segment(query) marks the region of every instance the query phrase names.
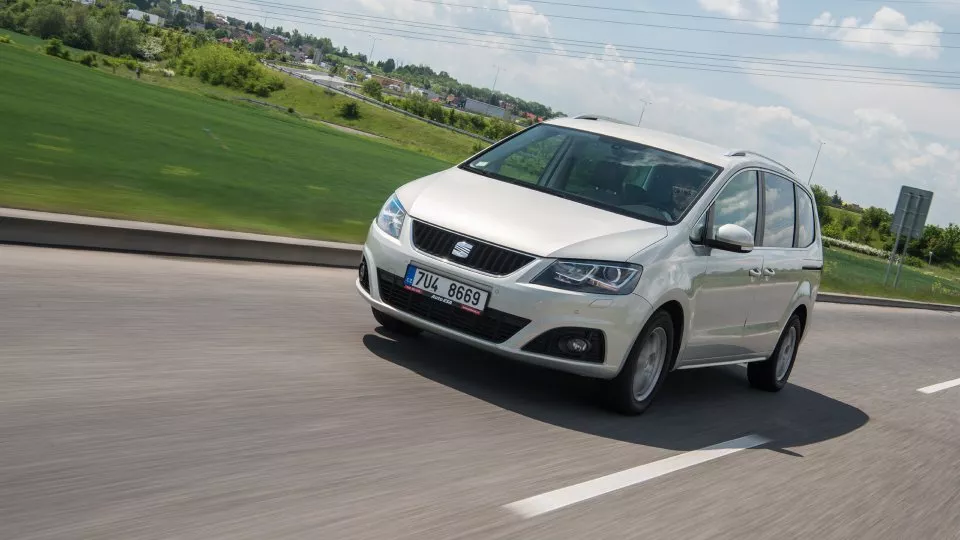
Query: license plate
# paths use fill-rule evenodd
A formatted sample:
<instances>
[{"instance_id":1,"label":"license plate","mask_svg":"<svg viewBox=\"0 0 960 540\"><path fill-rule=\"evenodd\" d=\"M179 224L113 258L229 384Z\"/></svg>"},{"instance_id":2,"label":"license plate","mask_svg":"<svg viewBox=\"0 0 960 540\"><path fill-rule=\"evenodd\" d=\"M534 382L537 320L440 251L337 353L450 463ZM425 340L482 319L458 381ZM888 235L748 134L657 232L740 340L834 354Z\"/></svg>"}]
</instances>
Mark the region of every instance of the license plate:
<instances>
[{"instance_id":1,"label":"license plate","mask_svg":"<svg viewBox=\"0 0 960 540\"><path fill-rule=\"evenodd\" d=\"M455 306L479 316L485 308L489 294L488 292L444 277L409 264L405 277L404 288L410 291L427 296L436 301Z\"/></svg>"}]
</instances>

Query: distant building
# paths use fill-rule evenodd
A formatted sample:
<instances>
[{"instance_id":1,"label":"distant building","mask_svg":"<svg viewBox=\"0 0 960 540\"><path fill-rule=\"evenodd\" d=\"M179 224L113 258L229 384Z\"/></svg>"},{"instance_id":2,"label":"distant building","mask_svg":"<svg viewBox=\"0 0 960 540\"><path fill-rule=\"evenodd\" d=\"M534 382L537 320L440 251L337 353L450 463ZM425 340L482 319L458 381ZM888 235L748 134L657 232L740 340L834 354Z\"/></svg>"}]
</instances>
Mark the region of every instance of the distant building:
<instances>
[{"instance_id":1,"label":"distant building","mask_svg":"<svg viewBox=\"0 0 960 540\"><path fill-rule=\"evenodd\" d=\"M404 81L384 76L378 75L373 75L372 78L380 83L383 88L388 88L395 85L398 89L404 88L405 84Z\"/></svg>"},{"instance_id":2,"label":"distant building","mask_svg":"<svg viewBox=\"0 0 960 540\"><path fill-rule=\"evenodd\" d=\"M470 98L465 98L462 102L461 108L466 111L498 118L507 118L509 114L507 110L501 107Z\"/></svg>"},{"instance_id":3,"label":"distant building","mask_svg":"<svg viewBox=\"0 0 960 540\"><path fill-rule=\"evenodd\" d=\"M74 0L77 1L83 5L93 5L95 4L95 0Z\"/></svg>"},{"instance_id":4,"label":"distant building","mask_svg":"<svg viewBox=\"0 0 960 540\"><path fill-rule=\"evenodd\" d=\"M160 17L159 16L134 9L130 9L127 13L127 18L136 21L146 20L147 23L154 26L164 26L164 18Z\"/></svg>"}]
</instances>

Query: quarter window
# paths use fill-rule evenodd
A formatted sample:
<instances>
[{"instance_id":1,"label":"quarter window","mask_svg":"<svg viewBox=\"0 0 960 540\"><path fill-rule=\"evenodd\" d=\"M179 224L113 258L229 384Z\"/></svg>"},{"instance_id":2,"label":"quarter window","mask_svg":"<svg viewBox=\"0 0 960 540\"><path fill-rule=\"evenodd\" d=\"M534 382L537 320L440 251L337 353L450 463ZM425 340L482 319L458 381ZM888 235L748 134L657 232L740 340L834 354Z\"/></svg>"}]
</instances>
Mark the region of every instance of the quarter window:
<instances>
[{"instance_id":1,"label":"quarter window","mask_svg":"<svg viewBox=\"0 0 960 540\"><path fill-rule=\"evenodd\" d=\"M815 219L813 207L813 203L808 194L798 186L795 186L797 205L797 241L796 246L801 248L810 246L813 242L815 237Z\"/></svg>"},{"instance_id":2,"label":"quarter window","mask_svg":"<svg viewBox=\"0 0 960 540\"><path fill-rule=\"evenodd\" d=\"M793 247L794 241L795 212L794 185L790 180L771 174L764 174L765 189L764 194L764 224L763 247L771 247L788 248Z\"/></svg>"},{"instance_id":3,"label":"quarter window","mask_svg":"<svg viewBox=\"0 0 960 540\"><path fill-rule=\"evenodd\" d=\"M758 206L758 194L757 184L758 180L756 171L744 171L732 178L723 189L716 200L714 207L713 231L714 235L722 225L735 224L741 226L756 237Z\"/></svg>"}]
</instances>

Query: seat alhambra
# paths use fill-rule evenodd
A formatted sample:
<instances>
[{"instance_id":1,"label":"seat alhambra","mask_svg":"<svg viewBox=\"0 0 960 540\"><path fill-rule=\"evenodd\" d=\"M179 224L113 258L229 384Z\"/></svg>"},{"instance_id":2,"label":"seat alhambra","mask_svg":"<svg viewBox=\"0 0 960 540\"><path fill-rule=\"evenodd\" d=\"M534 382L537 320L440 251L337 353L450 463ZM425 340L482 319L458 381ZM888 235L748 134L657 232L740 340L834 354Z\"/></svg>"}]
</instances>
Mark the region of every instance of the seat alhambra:
<instances>
[{"instance_id":1,"label":"seat alhambra","mask_svg":"<svg viewBox=\"0 0 960 540\"><path fill-rule=\"evenodd\" d=\"M810 324L824 260L813 194L786 166L749 150L730 150L596 116L542 122L505 139L456 166L405 184L390 196L368 231L356 286L384 330L413 337L424 330L509 358L604 380L610 404L625 414L640 414L650 405L670 371L730 364L746 364L750 385L766 391L780 391L790 376L801 340Z\"/></svg>"}]
</instances>

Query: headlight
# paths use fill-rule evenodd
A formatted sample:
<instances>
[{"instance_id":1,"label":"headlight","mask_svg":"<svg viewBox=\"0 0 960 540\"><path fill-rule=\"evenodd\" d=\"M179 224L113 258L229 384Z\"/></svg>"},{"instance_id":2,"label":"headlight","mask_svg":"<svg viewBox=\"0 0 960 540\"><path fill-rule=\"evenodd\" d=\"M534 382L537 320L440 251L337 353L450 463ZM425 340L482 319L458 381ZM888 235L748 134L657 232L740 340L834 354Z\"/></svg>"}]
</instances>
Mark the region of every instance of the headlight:
<instances>
[{"instance_id":1,"label":"headlight","mask_svg":"<svg viewBox=\"0 0 960 540\"><path fill-rule=\"evenodd\" d=\"M535 278L532 283L555 288L597 294L624 295L629 294L634 290L642 272L642 266L623 263L608 263L584 261L567 261L561 260L555 262Z\"/></svg>"},{"instance_id":2,"label":"headlight","mask_svg":"<svg viewBox=\"0 0 960 540\"><path fill-rule=\"evenodd\" d=\"M394 193L386 202L382 208L376 222L380 229L395 238L399 237L406 215L405 210L396 195Z\"/></svg>"}]
</instances>

